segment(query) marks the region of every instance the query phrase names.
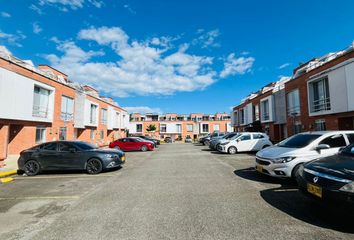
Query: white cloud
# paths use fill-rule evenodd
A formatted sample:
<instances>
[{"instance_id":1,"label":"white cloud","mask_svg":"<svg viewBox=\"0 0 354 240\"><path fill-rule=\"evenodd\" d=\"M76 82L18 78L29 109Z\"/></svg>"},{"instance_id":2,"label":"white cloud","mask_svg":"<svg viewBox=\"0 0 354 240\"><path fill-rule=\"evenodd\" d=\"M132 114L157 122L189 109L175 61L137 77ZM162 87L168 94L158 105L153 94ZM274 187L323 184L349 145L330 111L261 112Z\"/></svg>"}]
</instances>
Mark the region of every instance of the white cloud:
<instances>
[{"instance_id":1,"label":"white cloud","mask_svg":"<svg viewBox=\"0 0 354 240\"><path fill-rule=\"evenodd\" d=\"M229 76L233 76L239 74L244 74L248 72L252 67L255 60L253 57L241 57L237 58L234 53L231 53L227 58L225 63L224 64L224 69L221 71L220 76L221 78L225 78Z\"/></svg>"},{"instance_id":2,"label":"white cloud","mask_svg":"<svg viewBox=\"0 0 354 240\"><path fill-rule=\"evenodd\" d=\"M137 106L133 107L122 107L130 113L142 113L140 114L152 113L161 114L162 112L163 111L159 108L153 108L146 106Z\"/></svg>"},{"instance_id":3,"label":"white cloud","mask_svg":"<svg viewBox=\"0 0 354 240\"><path fill-rule=\"evenodd\" d=\"M126 9L131 13L135 15L136 13L137 12L133 9L132 9L130 5L126 4L122 6Z\"/></svg>"},{"instance_id":4,"label":"white cloud","mask_svg":"<svg viewBox=\"0 0 354 240\"><path fill-rule=\"evenodd\" d=\"M33 30L33 32L36 34L40 34L38 33L42 32L42 28L40 27L38 22L36 22L32 24Z\"/></svg>"},{"instance_id":5,"label":"white cloud","mask_svg":"<svg viewBox=\"0 0 354 240\"><path fill-rule=\"evenodd\" d=\"M212 30L204 33L204 29L198 29L197 32L197 34L201 34L198 38L194 39L193 42L194 45L199 44L203 48L215 47L219 47L220 45L220 44L215 42L217 38L220 34L219 30L217 29Z\"/></svg>"},{"instance_id":6,"label":"white cloud","mask_svg":"<svg viewBox=\"0 0 354 240\"><path fill-rule=\"evenodd\" d=\"M12 53L4 46L0 45L0 52L5 53L7 55L12 55Z\"/></svg>"},{"instance_id":7,"label":"white cloud","mask_svg":"<svg viewBox=\"0 0 354 240\"><path fill-rule=\"evenodd\" d=\"M52 6L57 8L61 11L66 12L70 10L75 10L80 9L87 5L89 5L93 6L97 8L101 8L104 4L104 2L99 0L38 0L38 5L32 4L29 8L40 14L44 14L41 8L39 7L48 6Z\"/></svg>"},{"instance_id":8,"label":"white cloud","mask_svg":"<svg viewBox=\"0 0 354 240\"><path fill-rule=\"evenodd\" d=\"M16 31L16 34L11 34L3 32L0 29L0 40L3 39L8 43L11 45L14 45L18 47L22 47L22 44L18 41L20 41L26 38L26 36L20 31Z\"/></svg>"},{"instance_id":9,"label":"white cloud","mask_svg":"<svg viewBox=\"0 0 354 240\"><path fill-rule=\"evenodd\" d=\"M36 5L35 4L31 4L29 8L34 11L38 13L39 15L43 15L44 14L42 10Z\"/></svg>"},{"instance_id":10,"label":"white cloud","mask_svg":"<svg viewBox=\"0 0 354 240\"><path fill-rule=\"evenodd\" d=\"M291 65L290 63L285 63L281 65L277 68L279 69L283 69Z\"/></svg>"},{"instance_id":11,"label":"white cloud","mask_svg":"<svg viewBox=\"0 0 354 240\"><path fill-rule=\"evenodd\" d=\"M10 18L11 16L12 15L6 12L2 12L0 13L1 17Z\"/></svg>"}]
</instances>

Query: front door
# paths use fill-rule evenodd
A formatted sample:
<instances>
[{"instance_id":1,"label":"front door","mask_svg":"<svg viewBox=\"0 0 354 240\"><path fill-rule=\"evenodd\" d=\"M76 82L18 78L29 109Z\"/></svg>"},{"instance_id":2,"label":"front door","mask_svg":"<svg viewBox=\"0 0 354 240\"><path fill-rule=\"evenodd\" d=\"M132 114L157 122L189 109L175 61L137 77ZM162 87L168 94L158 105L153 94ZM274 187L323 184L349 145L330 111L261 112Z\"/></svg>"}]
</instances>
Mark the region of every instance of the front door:
<instances>
[{"instance_id":1,"label":"front door","mask_svg":"<svg viewBox=\"0 0 354 240\"><path fill-rule=\"evenodd\" d=\"M254 141L251 137L251 134L244 134L236 140L237 142L237 146L236 146L238 151L240 152L247 151L251 151L253 149Z\"/></svg>"},{"instance_id":2,"label":"front door","mask_svg":"<svg viewBox=\"0 0 354 240\"><path fill-rule=\"evenodd\" d=\"M80 154L75 147L68 143L59 143L58 150L58 160L62 169L83 169L84 165L82 159L80 158ZM75 151L70 151L75 148Z\"/></svg>"},{"instance_id":3,"label":"front door","mask_svg":"<svg viewBox=\"0 0 354 240\"><path fill-rule=\"evenodd\" d=\"M337 153L341 147L345 147L347 144L345 139L343 135L341 134L337 134L326 138L319 143L320 144L325 144L330 146L330 148L328 149L324 149L319 151L318 154L322 157L333 155Z\"/></svg>"}]
</instances>

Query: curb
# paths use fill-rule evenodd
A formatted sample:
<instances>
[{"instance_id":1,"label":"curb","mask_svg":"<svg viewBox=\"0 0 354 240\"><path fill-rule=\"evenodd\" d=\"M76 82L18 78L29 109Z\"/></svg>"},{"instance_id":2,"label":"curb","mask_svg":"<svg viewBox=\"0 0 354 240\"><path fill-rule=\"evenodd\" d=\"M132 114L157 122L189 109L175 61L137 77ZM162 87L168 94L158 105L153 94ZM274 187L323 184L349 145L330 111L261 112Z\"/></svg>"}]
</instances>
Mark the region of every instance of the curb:
<instances>
[{"instance_id":1,"label":"curb","mask_svg":"<svg viewBox=\"0 0 354 240\"><path fill-rule=\"evenodd\" d=\"M5 178L1 178L0 181L1 183L5 183L10 182L14 180L12 177L9 177Z\"/></svg>"},{"instance_id":2,"label":"curb","mask_svg":"<svg viewBox=\"0 0 354 240\"><path fill-rule=\"evenodd\" d=\"M6 177L17 174L17 170L8 170L10 171L0 172L0 178Z\"/></svg>"}]
</instances>

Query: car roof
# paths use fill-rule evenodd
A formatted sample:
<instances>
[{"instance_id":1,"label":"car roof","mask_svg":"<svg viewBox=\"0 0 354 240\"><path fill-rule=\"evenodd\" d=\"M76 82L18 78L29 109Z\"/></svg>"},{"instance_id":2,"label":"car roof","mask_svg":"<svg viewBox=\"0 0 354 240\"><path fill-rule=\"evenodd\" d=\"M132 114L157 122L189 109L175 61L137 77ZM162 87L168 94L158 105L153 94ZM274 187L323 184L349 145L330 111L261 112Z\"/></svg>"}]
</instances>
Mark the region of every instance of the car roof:
<instances>
[{"instance_id":1,"label":"car roof","mask_svg":"<svg viewBox=\"0 0 354 240\"><path fill-rule=\"evenodd\" d=\"M350 133L354 134L354 131L352 130L337 130L333 131L327 130L329 131L313 131L303 132L299 134L312 134L317 135L334 134L346 134Z\"/></svg>"}]
</instances>

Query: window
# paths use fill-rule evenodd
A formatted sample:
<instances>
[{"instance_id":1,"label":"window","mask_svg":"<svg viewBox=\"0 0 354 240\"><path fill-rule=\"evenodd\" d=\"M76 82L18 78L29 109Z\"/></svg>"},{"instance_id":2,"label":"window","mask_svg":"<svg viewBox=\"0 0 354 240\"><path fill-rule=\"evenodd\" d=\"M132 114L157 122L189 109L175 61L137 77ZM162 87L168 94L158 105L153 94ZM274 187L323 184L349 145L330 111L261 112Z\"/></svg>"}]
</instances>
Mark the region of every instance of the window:
<instances>
[{"instance_id":1,"label":"window","mask_svg":"<svg viewBox=\"0 0 354 240\"><path fill-rule=\"evenodd\" d=\"M325 131L326 129L326 124L325 120L316 120L314 126L314 130L317 131Z\"/></svg>"},{"instance_id":2,"label":"window","mask_svg":"<svg viewBox=\"0 0 354 240\"><path fill-rule=\"evenodd\" d=\"M344 138L343 135L339 134L327 138L321 141L320 144L326 144L330 146L330 148L337 148L341 147L346 146L346 143Z\"/></svg>"},{"instance_id":3,"label":"window","mask_svg":"<svg viewBox=\"0 0 354 240\"><path fill-rule=\"evenodd\" d=\"M102 108L101 111L101 124L107 124L107 109Z\"/></svg>"},{"instance_id":4,"label":"window","mask_svg":"<svg viewBox=\"0 0 354 240\"><path fill-rule=\"evenodd\" d=\"M141 124L136 124L136 132L140 132L139 133L143 131L143 125Z\"/></svg>"},{"instance_id":5,"label":"window","mask_svg":"<svg viewBox=\"0 0 354 240\"><path fill-rule=\"evenodd\" d=\"M56 151L57 149L57 144L56 142L52 142L47 144L41 149L48 151Z\"/></svg>"},{"instance_id":6,"label":"window","mask_svg":"<svg viewBox=\"0 0 354 240\"><path fill-rule=\"evenodd\" d=\"M263 101L262 100L261 105L262 121L266 121L270 120L269 109L269 100L267 99Z\"/></svg>"},{"instance_id":7,"label":"window","mask_svg":"<svg viewBox=\"0 0 354 240\"><path fill-rule=\"evenodd\" d=\"M301 133L302 129L302 124L300 122L296 122L293 126L294 135L295 134Z\"/></svg>"},{"instance_id":8,"label":"window","mask_svg":"<svg viewBox=\"0 0 354 240\"><path fill-rule=\"evenodd\" d=\"M62 96L61 101L61 119L64 121L71 121L73 120L74 106L74 100L71 98L66 96Z\"/></svg>"},{"instance_id":9,"label":"window","mask_svg":"<svg viewBox=\"0 0 354 240\"><path fill-rule=\"evenodd\" d=\"M116 121L115 119L117 126L120 126L119 122L120 124L120 113L118 112L116 112Z\"/></svg>"},{"instance_id":10,"label":"window","mask_svg":"<svg viewBox=\"0 0 354 240\"><path fill-rule=\"evenodd\" d=\"M90 124L96 124L97 122L97 105L91 104L90 109Z\"/></svg>"},{"instance_id":11,"label":"window","mask_svg":"<svg viewBox=\"0 0 354 240\"><path fill-rule=\"evenodd\" d=\"M103 140L105 136L104 130L101 130L100 133L100 139Z\"/></svg>"},{"instance_id":12,"label":"window","mask_svg":"<svg viewBox=\"0 0 354 240\"><path fill-rule=\"evenodd\" d=\"M182 131L182 125L180 124L176 124L176 129L177 133L181 133Z\"/></svg>"},{"instance_id":13,"label":"window","mask_svg":"<svg viewBox=\"0 0 354 240\"><path fill-rule=\"evenodd\" d=\"M36 117L45 118L49 117L48 116L48 112L49 98L50 91L46 89L36 86L34 86L34 91L33 104L32 115Z\"/></svg>"},{"instance_id":14,"label":"window","mask_svg":"<svg viewBox=\"0 0 354 240\"><path fill-rule=\"evenodd\" d=\"M242 135L239 139L240 141L244 141L249 140L251 139L251 135L249 134L245 134L247 135Z\"/></svg>"},{"instance_id":15,"label":"window","mask_svg":"<svg viewBox=\"0 0 354 240\"><path fill-rule=\"evenodd\" d=\"M297 89L290 92L287 95L287 112L289 116L295 116L300 115L300 105L299 90Z\"/></svg>"},{"instance_id":16,"label":"window","mask_svg":"<svg viewBox=\"0 0 354 240\"><path fill-rule=\"evenodd\" d=\"M253 139L260 139L264 138L264 135L260 134L253 134Z\"/></svg>"},{"instance_id":17,"label":"window","mask_svg":"<svg viewBox=\"0 0 354 240\"><path fill-rule=\"evenodd\" d=\"M167 129L166 124L160 124L160 132L164 133L167 131L166 127Z\"/></svg>"},{"instance_id":18,"label":"window","mask_svg":"<svg viewBox=\"0 0 354 240\"><path fill-rule=\"evenodd\" d=\"M59 140L66 140L67 136L67 128L65 127L60 127L59 134Z\"/></svg>"},{"instance_id":19,"label":"window","mask_svg":"<svg viewBox=\"0 0 354 240\"><path fill-rule=\"evenodd\" d=\"M240 124L244 124L245 122L245 111L246 110L242 109L240 111Z\"/></svg>"},{"instance_id":20,"label":"window","mask_svg":"<svg viewBox=\"0 0 354 240\"><path fill-rule=\"evenodd\" d=\"M330 96L329 91L328 78L325 78L318 81L312 82L309 84L310 94L310 102L311 112L313 112L326 111L331 109L330 102Z\"/></svg>"},{"instance_id":21,"label":"window","mask_svg":"<svg viewBox=\"0 0 354 240\"><path fill-rule=\"evenodd\" d=\"M65 143L59 143L59 151L62 152L70 152L70 149L75 148L69 144Z\"/></svg>"},{"instance_id":22,"label":"window","mask_svg":"<svg viewBox=\"0 0 354 240\"><path fill-rule=\"evenodd\" d=\"M95 139L95 130L91 129L90 132L90 139L93 140Z\"/></svg>"},{"instance_id":23,"label":"window","mask_svg":"<svg viewBox=\"0 0 354 240\"><path fill-rule=\"evenodd\" d=\"M348 139L351 145L352 144L354 143L354 134L347 134Z\"/></svg>"},{"instance_id":24,"label":"window","mask_svg":"<svg viewBox=\"0 0 354 240\"><path fill-rule=\"evenodd\" d=\"M214 131L219 131L220 129L220 125L218 124L214 124Z\"/></svg>"},{"instance_id":25,"label":"window","mask_svg":"<svg viewBox=\"0 0 354 240\"><path fill-rule=\"evenodd\" d=\"M35 140L36 144L38 144L42 143L46 141L46 128L44 127L37 127L36 130L36 136Z\"/></svg>"},{"instance_id":26,"label":"window","mask_svg":"<svg viewBox=\"0 0 354 240\"><path fill-rule=\"evenodd\" d=\"M202 124L202 132L209 132L209 124Z\"/></svg>"},{"instance_id":27,"label":"window","mask_svg":"<svg viewBox=\"0 0 354 240\"><path fill-rule=\"evenodd\" d=\"M193 124L187 124L187 132L193 132Z\"/></svg>"},{"instance_id":28,"label":"window","mask_svg":"<svg viewBox=\"0 0 354 240\"><path fill-rule=\"evenodd\" d=\"M259 121L259 105L258 104L254 106L254 119L255 121Z\"/></svg>"}]
</instances>

